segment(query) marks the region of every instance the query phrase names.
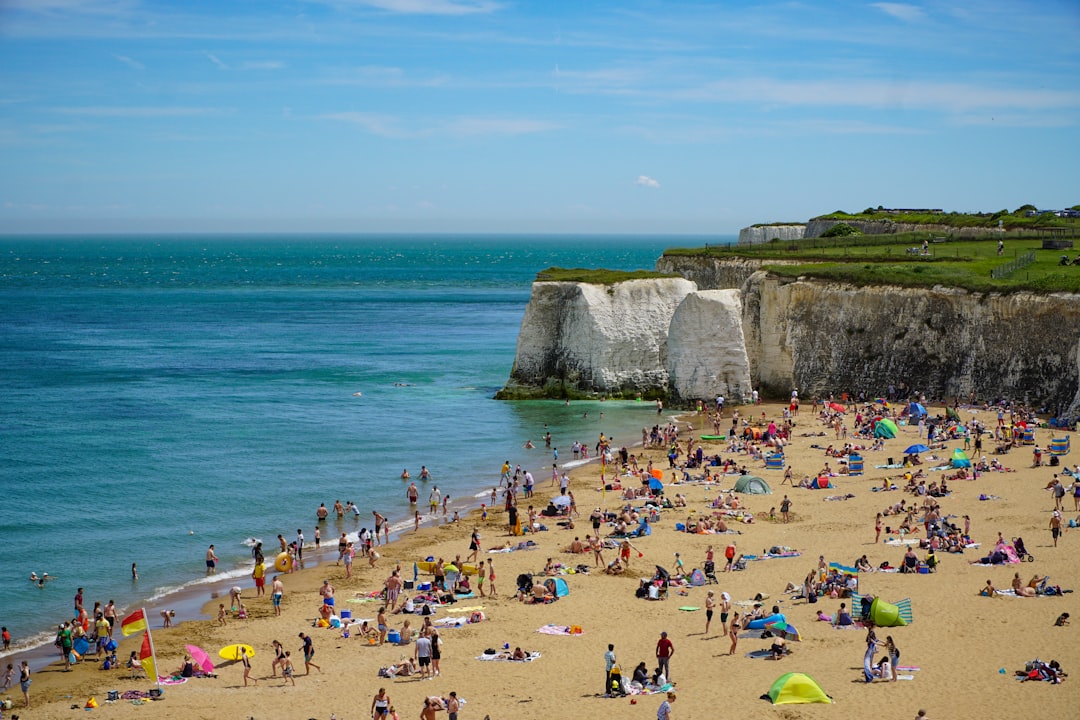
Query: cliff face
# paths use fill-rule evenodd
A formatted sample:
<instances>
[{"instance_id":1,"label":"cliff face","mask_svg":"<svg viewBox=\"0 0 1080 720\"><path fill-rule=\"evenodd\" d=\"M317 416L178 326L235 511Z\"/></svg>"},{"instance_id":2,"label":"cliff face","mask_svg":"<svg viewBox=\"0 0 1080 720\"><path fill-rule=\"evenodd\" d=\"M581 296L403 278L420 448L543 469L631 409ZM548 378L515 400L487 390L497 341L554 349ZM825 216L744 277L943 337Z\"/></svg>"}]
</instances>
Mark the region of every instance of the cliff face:
<instances>
[{"instance_id":1,"label":"cliff face","mask_svg":"<svg viewBox=\"0 0 1080 720\"><path fill-rule=\"evenodd\" d=\"M785 241L798 240L803 238L806 230L806 225L800 224L780 225L754 226L743 228L739 231L738 241L739 245L759 244L768 242L775 238Z\"/></svg>"},{"instance_id":2,"label":"cliff face","mask_svg":"<svg viewBox=\"0 0 1080 720\"><path fill-rule=\"evenodd\" d=\"M717 392L735 400L750 396L752 386L772 395L785 396L796 386L805 397L847 391L875 393L901 381L932 398L966 398L972 390L981 399L1012 398L1075 416L1080 413L1080 295L984 294L946 288L857 287L811 280L794 280L773 276L747 261L720 262L708 257L672 257L658 260L658 270L681 273L690 279L636 280L608 287L566 282L537 282L523 319L513 371L501 397L558 396L581 393L666 395L683 400L713 397Z\"/></svg>"},{"instance_id":3,"label":"cliff face","mask_svg":"<svg viewBox=\"0 0 1080 720\"><path fill-rule=\"evenodd\" d=\"M844 222L868 235L881 234L890 234L910 232L928 232L957 237L982 237L1003 235L1002 231L996 228L986 227L956 227L945 225L898 223L886 220L862 221L812 220L807 223L804 238L817 238L834 225Z\"/></svg>"},{"instance_id":4,"label":"cliff face","mask_svg":"<svg viewBox=\"0 0 1080 720\"><path fill-rule=\"evenodd\" d=\"M736 290L711 290L691 293L679 304L671 320L668 336L668 365L670 391L675 398L689 400L714 397L719 393L734 401L749 400L752 391L749 362L744 341L740 293Z\"/></svg>"},{"instance_id":5,"label":"cliff face","mask_svg":"<svg viewBox=\"0 0 1080 720\"><path fill-rule=\"evenodd\" d=\"M703 255L699 256L663 255L657 260L656 267L657 272L678 274L694 283L703 290L741 288L750 277L764 265L762 260L740 258L722 259ZM792 261L771 260L763 262L773 265L794 264Z\"/></svg>"},{"instance_id":6,"label":"cliff face","mask_svg":"<svg viewBox=\"0 0 1080 720\"><path fill-rule=\"evenodd\" d=\"M677 278L630 281L606 286L567 282L536 282L522 321L510 382L500 396L560 396L566 393L645 393L665 389L668 385L668 328L676 306L697 287L688 280Z\"/></svg>"},{"instance_id":7,"label":"cliff face","mask_svg":"<svg viewBox=\"0 0 1080 720\"><path fill-rule=\"evenodd\" d=\"M1056 409L1077 404L1080 357L1080 295L984 295L953 289L858 288L821 282L783 281L759 271L744 287L744 324L755 381L765 390L784 394L796 386L805 396L847 390L874 392L901 381L933 398L967 397L973 390L979 398L1011 397Z\"/></svg>"}]
</instances>

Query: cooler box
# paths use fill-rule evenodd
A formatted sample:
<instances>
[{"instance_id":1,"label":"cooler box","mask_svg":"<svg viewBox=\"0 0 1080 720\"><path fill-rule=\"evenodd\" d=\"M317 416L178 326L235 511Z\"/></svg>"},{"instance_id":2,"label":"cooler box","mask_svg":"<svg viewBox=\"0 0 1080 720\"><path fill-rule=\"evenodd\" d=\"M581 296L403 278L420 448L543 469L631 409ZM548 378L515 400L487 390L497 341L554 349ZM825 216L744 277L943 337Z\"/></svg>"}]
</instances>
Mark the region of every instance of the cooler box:
<instances>
[{"instance_id":1,"label":"cooler box","mask_svg":"<svg viewBox=\"0 0 1080 720\"><path fill-rule=\"evenodd\" d=\"M403 585L404 589L409 590L410 590L414 589L415 585L414 581L408 580L404 580Z\"/></svg>"},{"instance_id":2,"label":"cooler box","mask_svg":"<svg viewBox=\"0 0 1080 720\"><path fill-rule=\"evenodd\" d=\"M387 636L387 641L393 644L399 644L401 639L399 632L389 632Z\"/></svg>"},{"instance_id":3,"label":"cooler box","mask_svg":"<svg viewBox=\"0 0 1080 720\"><path fill-rule=\"evenodd\" d=\"M417 587L418 590L423 591L430 591L432 587L431 583L420 583Z\"/></svg>"}]
</instances>

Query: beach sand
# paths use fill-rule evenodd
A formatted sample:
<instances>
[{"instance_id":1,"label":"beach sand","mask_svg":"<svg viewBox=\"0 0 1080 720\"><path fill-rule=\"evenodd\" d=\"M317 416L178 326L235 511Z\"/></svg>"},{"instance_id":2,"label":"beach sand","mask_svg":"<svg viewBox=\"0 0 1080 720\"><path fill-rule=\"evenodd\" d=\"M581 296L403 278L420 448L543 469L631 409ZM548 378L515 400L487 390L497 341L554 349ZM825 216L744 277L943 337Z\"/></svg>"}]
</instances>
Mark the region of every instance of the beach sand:
<instances>
[{"instance_id":1,"label":"beach sand","mask_svg":"<svg viewBox=\"0 0 1080 720\"><path fill-rule=\"evenodd\" d=\"M945 513L971 516L973 536L983 549L956 556L939 553L940 569L932 575L862 574L860 590L893 601L911 597L915 622L911 626L877 630L881 640L891 634L902 653L901 664L919 666L911 681L865 684L861 678L865 630L836 630L814 619L817 612L835 613L840 601L825 599L812 606L783 593L787 582L799 584L822 556L848 565L865 552L875 567L885 560L898 564L905 548L874 544L874 514L909 494L870 492L890 470L873 469L918 440L915 428L904 428L882 451L866 452L866 475L835 478L836 490L781 489L782 473L751 464L752 471L772 483L774 495L742 497L751 511L766 512L787 493L792 499L792 522L739 525L740 535L690 535L673 530L688 514L682 509L664 511L651 536L634 541L645 557L632 556L630 572L619 578L595 573L565 576L571 594L550 605L524 605L513 599L517 574L541 571L548 556L566 564L592 563L591 557L560 552L574 537L592 532L586 518L594 506L620 507L617 496L598 492L600 467L594 463L575 470L571 485L583 516L574 531L552 528L532 536L539 549L493 555L499 597L463 600L435 617L463 615L457 608L483 605L486 622L443 631L442 676L432 680L378 678L377 669L412 654L413 646L370 646L335 630L311 628L320 606L317 590L325 578L336 585L338 605L359 618L374 618L378 604L347 602L357 593L378 590L397 561L411 580L413 560L468 554L468 537L476 518L410 533L383 549L377 570L357 555L351 580L330 556L317 567L283 576L286 591L283 616L274 618L269 596L255 599L252 580L242 580L248 620L186 622L162 631L157 608L148 608L161 672L177 669L189 642L211 651L236 641L253 645L255 687L243 687L240 664L220 664L216 676L165 687L162 701L105 703L108 690L150 689L150 681L128 679L128 670L103 671L90 661L68 674L55 665L33 674L32 709L24 712L17 684L8 695L22 718L72 718L92 695L102 704L92 715L120 718L330 718L368 717L373 694L385 686L401 718L418 716L424 696L456 693L466 701L461 718L550 718L610 712L625 718L654 718L661 695L611 699L601 697L606 645L612 643L625 674L642 661L655 668L654 648L661 631L667 631L676 649L670 665L677 692L675 718L700 718L723 714L743 718L913 718L921 707L933 718L993 717L1014 714L1069 717L1080 697L1080 646L1077 626L1053 627L1058 614L1071 611L1079 624L1077 596L987 599L976 595L988 578L1004 589L1018 570L1025 583L1035 572L1066 588L1077 588L1076 532L1067 532L1055 550L1047 528L1054 500L1043 489L1057 468L1031 468L1031 449L1018 448L1000 459L1017 472L984 474L977 482L950 482L954 493L940 502ZM736 601L767 593L803 634L792 655L778 661L746 658L745 653L768 647L770 640L742 638L733 657L715 617L711 634L703 635L705 595L708 589L728 591ZM701 566L709 544L716 548L719 586L695 587L659 603L634 598L639 578L651 576L656 563L671 569L679 551L688 569ZM836 704L774 707L760 698L781 674L794 671L812 675ZM836 443L834 437L801 437L827 430L804 410L787 455L797 477L820 470L827 458L809 445ZM1007 538L1022 536L1036 562L987 568L967 564L992 547L999 531ZM746 554L777 545L800 549L801 557L748 563L745 571L723 574L723 548L732 538ZM1073 676L1060 685L1017 682L1013 673L1034 657L1058 660ZM295 688L269 676L274 638L293 651L298 673ZM476 661L485 649L506 645L542 653L541 659L527 663ZM322 671L304 677L299 632L312 634ZM501 512L492 512L482 530L485 549L507 540ZM668 494L683 492L698 512L716 489L668 484ZM549 624L582 626L584 635L572 637L541 635L535 630ZM556 493L544 479L537 486L537 510ZM137 636L120 644L121 661L137 646ZM666 469L663 450L644 451ZM823 497L851 493L853 499L827 503ZM1039 430L1037 444L1046 448L1051 433ZM703 418L686 415L700 435ZM768 415L780 418L780 406L765 405ZM697 612L679 611L680 606L701 606ZM980 493L1001 497L979 502ZM756 416L763 408L742 408ZM1076 450L1064 460L1077 463ZM992 414L979 415L992 426Z\"/></svg>"}]
</instances>

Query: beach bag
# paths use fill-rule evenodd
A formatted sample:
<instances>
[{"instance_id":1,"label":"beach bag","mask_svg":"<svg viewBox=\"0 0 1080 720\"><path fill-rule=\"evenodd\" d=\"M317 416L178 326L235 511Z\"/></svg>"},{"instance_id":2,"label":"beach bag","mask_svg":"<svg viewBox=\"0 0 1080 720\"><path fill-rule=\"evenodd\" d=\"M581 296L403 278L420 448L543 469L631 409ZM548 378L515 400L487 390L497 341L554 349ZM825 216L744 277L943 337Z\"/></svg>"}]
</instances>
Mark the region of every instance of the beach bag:
<instances>
[{"instance_id":1,"label":"beach bag","mask_svg":"<svg viewBox=\"0 0 1080 720\"><path fill-rule=\"evenodd\" d=\"M117 701L120 699L120 695L119 691L113 690L107 692L107 701L114 702L112 701Z\"/></svg>"},{"instance_id":2,"label":"beach bag","mask_svg":"<svg viewBox=\"0 0 1080 720\"><path fill-rule=\"evenodd\" d=\"M156 688L151 688L148 692L149 697L154 699L160 698L163 694L163 689L159 687L154 687Z\"/></svg>"},{"instance_id":3,"label":"beach bag","mask_svg":"<svg viewBox=\"0 0 1080 720\"><path fill-rule=\"evenodd\" d=\"M424 616L428 616L432 615L432 610L430 605L423 605L420 615Z\"/></svg>"},{"instance_id":4,"label":"beach bag","mask_svg":"<svg viewBox=\"0 0 1080 720\"><path fill-rule=\"evenodd\" d=\"M483 621L486 619L484 613L480 611L476 611L471 614L469 619L469 623L478 623Z\"/></svg>"}]
</instances>

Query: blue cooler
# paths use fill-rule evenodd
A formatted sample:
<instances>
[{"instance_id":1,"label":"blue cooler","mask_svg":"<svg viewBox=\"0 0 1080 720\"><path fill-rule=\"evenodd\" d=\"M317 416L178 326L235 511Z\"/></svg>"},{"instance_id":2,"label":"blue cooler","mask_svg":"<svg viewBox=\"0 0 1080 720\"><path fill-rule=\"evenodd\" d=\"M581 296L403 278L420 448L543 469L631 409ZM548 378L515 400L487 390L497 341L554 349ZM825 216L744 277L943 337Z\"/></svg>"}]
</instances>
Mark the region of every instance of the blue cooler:
<instances>
[{"instance_id":1,"label":"blue cooler","mask_svg":"<svg viewBox=\"0 0 1080 720\"><path fill-rule=\"evenodd\" d=\"M340 617L342 620L351 619L352 615L351 610L343 609L340 612Z\"/></svg>"}]
</instances>

